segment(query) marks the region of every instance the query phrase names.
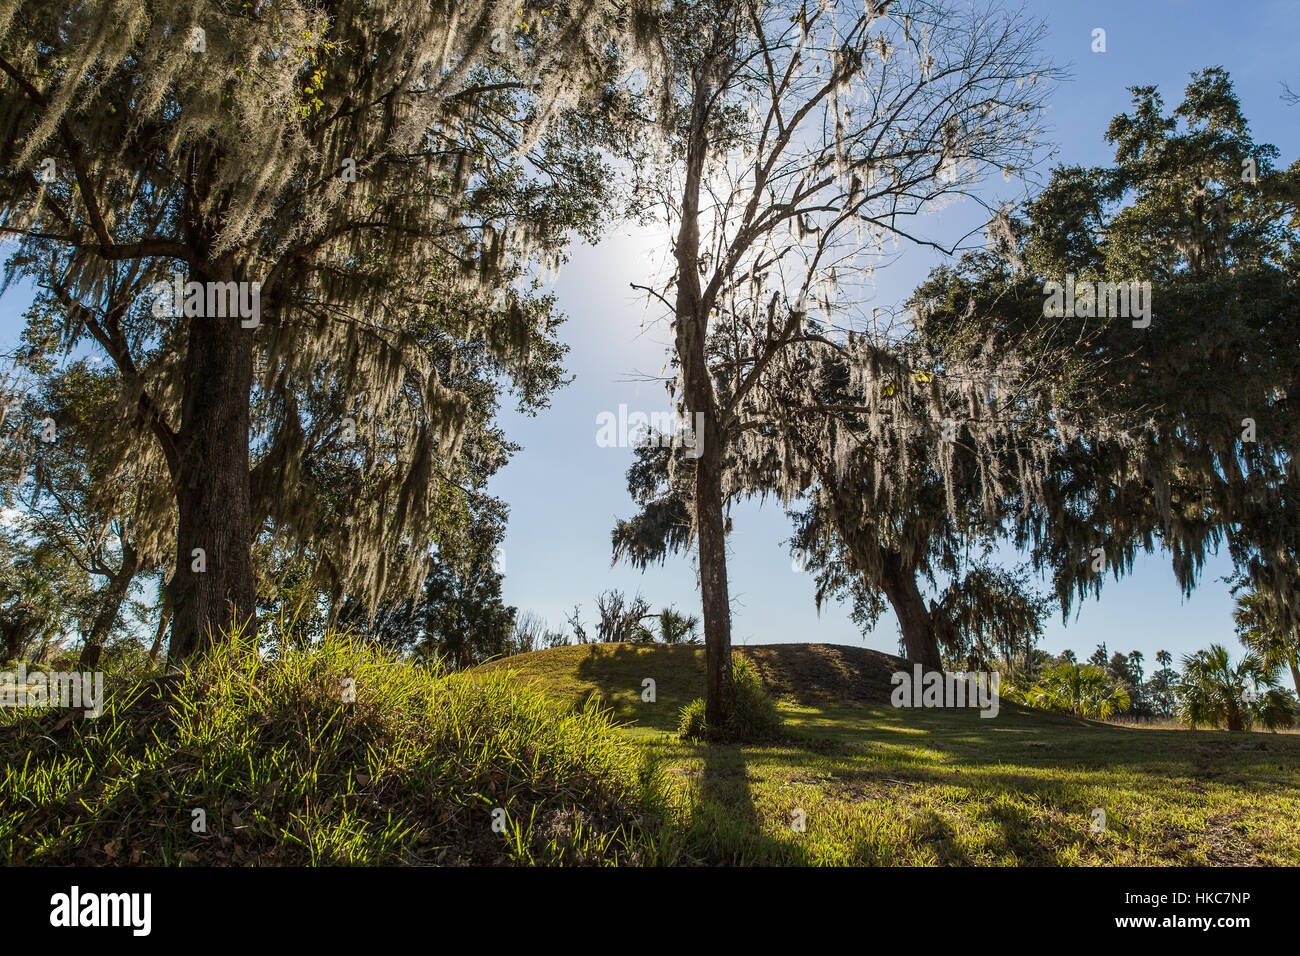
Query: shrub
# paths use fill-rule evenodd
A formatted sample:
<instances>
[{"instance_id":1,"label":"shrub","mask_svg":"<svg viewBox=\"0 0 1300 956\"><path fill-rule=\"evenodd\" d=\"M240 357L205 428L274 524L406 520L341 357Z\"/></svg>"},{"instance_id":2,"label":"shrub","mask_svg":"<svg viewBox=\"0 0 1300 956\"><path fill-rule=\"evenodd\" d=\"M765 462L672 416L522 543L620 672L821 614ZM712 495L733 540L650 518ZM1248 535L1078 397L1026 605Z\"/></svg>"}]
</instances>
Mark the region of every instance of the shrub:
<instances>
[{"instance_id":1,"label":"shrub","mask_svg":"<svg viewBox=\"0 0 1300 956\"><path fill-rule=\"evenodd\" d=\"M706 734L705 709L705 702L703 698L696 698L683 707L680 712L679 725L679 736L684 740L697 740L705 738Z\"/></svg>"},{"instance_id":2,"label":"shrub","mask_svg":"<svg viewBox=\"0 0 1300 956\"><path fill-rule=\"evenodd\" d=\"M781 737L782 723L775 703L767 693L755 664L746 657L734 656L732 666L732 703L729 719L725 727L718 731L708 727L705 717L705 701L697 697L682 709L679 721L679 736L685 740L706 739L738 743L766 740Z\"/></svg>"}]
</instances>

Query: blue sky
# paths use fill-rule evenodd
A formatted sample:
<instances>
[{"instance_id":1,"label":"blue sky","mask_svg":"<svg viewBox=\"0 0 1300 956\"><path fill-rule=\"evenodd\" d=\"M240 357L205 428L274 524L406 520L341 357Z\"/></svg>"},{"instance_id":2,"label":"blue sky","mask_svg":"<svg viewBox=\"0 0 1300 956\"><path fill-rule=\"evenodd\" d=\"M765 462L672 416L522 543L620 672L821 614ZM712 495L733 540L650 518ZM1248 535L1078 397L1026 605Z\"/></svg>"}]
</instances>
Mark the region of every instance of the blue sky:
<instances>
[{"instance_id":1,"label":"blue sky","mask_svg":"<svg viewBox=\"0 0 1300 956\"><path fill-rule=\"evenodd\" d=\"M669 603L697 614L698 600L692 559L682 556L644 573L610 563L610 531L615 520L633 512L624 481L630 449L597 447L596 422L601 412L669 410L662 386L637 381L638 376L660 374L667 358L668 331L628 285L651 277L666 248L666 239L652 230L618 228L596 247L578 246L555 283L575 382L554 396L552 408L533 419L505 411L506 432L524 448L493 481L492 491L512 506L505 548L505 600L559 625L576 602L590 623L597 593L612 586L643 594L657 608ZM1248 2L1237 5L1171 0L1077 3L1040 0L1026 4L1027 14L1044 22L1043 52L1070 75L1053 93L1047 133L1064 163L1101 164L1111 159L1102 135L1111 117L1129 107L1128 86L1156 84L1171 107L1178 102L1189 73L1215 64L1229 69L1257 141L1278 145L1284 166L1300 155L1300 109L1279 100L1281 80L1300 90L1300 65L1295 56L1300 29L1300 2ZM1162 647L1179 656L1218 640L1235 648L1228 589L1219 579L1231 569L1226 558L1210 560L1196 594L1184 601L1163 554L1138 561L1131 577L1107 583L1100 599L1081 604L1066 626L1054 619L1042 645L1053 653L1069 646L1084 657L1103 640L1111 650L1141 650L1150 663ZM898 630L890 612L864 637L838 605L814 610L812 576L795 571L784 541L791 529L777 506L743 503L734 509L729 572L733 602L733 640L739 644L808 641L856 644L896 651ZM935 252L902 246L902 256L878 274L877 305L895 305L940 259ZM31 291L15 286L0 301L0 349L14 344ZM1090 49L1094 28L1106 29L1107 53L1094 55Z\"/></svg>"}]
</instances>

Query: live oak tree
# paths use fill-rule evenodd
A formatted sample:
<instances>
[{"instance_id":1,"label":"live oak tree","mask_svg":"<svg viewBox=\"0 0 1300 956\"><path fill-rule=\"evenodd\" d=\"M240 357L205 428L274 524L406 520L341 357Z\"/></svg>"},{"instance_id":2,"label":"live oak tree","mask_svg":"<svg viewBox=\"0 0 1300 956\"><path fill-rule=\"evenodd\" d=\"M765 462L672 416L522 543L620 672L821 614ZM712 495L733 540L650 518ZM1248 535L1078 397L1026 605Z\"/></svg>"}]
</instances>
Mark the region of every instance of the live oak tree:
<instances>
[{"instance_id":1,"label":"live oak tree","mask_svg":"<svg viewBox=\"0 0 1300 956\"><path fill-rule=\"evenodd\" d=\"M751 433L751 481L776 493L796 522L792 543L801 569L816 572L818 605L829 595L851 598L859 625L872 627L887 601L895 611L906 656L927 669L943 669L943 655L974 668L1028 651L1041 628L1047 607L1022 574L995 567L987 558L996 544L1009 536L1027 476L1041 472L1051 443L1049 418L1033 397L1033 383L1045 374L1040 366L1003 363L997 355L948 354L906 330L846 335L844 342L821 341L781 358L759 386L767 406L780 411ZM941 587L937 600L925 600L926 584ZM924 315L918 315L914 326L924 329Z\"/></svg>"},{"instance_id":2,"label":"live oak tree","mask_svg":"<svg viewBox=\"0 0 1300 956\"><path fill-rule=\"evenodd\" d=\"M1257 603L1284 631L1294 627L1300 607L1295 569L1300 558L1300 511L1293 493L1300 428L1294 402L1300 382L1300 272L1296 260L1300 165L1275 169L1276 148L1255 143L1226 73L1214 68L1192 76L1181 105L1168 112L1154 87L1134 88L1134 110L1113 120L1106 137L1115 147L1115 164L1097 169L1059 168L1021 217L1011 217L1003 255L968 256L956 269L939 269L917 294L932 304L930 334L987 343L1008 357L1058 353L1061 366L1045 399L1051 403L1057 444L1046 472L1015 515L1017 542L1053 574L1064 613L1075 598L1098 593L1106 576L1126 573L1139 551L1166 550L1182 589L1192 590L1207 556L1224 545L1242 581L1255 590ZM1113 286L1100 298L1080 293L1071 312L1050 322L1043 319L1048 281L1068 285L1072 280L1093 288L1139 280L1150 282L1149 316L1115 315Z\"/></svg>"},{"instance_id":3,"label":"live oak tree","mask_svg":"<svg viewBox=\"0 0 1300 956\"><path fill-rule=\"evenodd\" d=\"M674 234L666 277L642 289L668 313L674 337L672 394L681 414L702 424L701 454L688 464L693 490L678 498L691 509L686 537L697 543L707 666L706 721L723 727L730 694L730 611L725 549L727 501L745 489L727 484L727 457L761 409L755 387L775 357L807 337L812 312L829 313L858 297L888 238L915 239L908 222L946 198L965 193L988 167L1009 173L1029 165L1047 71L1035 58L1031 27L1012 15L924 3L819 4L720 0L664 5L656 21L661 53L648 85L664 141L659 163L647 166L638 186Z\"/></svg>"},{"instance_id":4,"label":"live oak tree","mask_svg":"<svg viewBox=\"0 0 1300 956\"><path fill-rule=\"evenodd\" d=\"M819 444L820 432L814 434L806 461L821 461L824 477L811 478L809 485L786 502L795 525L793 569L814 574L818 607L830 597L850 601L854 621L865 630L873 629L889 602L899 622L903 653L928 669L941 669L945 656L972 670L1029 653L1040 634L1051 603L1036 592L1023 569L1007 570L987 561L989 546L997 538L996 524L989 524L963 500L964 533L947 509L941 485L931 483L918 494L899 495L891 500L873 496L873 485L858 467L838 471L825 464L827 445ZM680 549L691 522L680 477L676 487L670 484L666 456L660 449L641 450L628 473L628 489L642 509L632 518L618 522L612 536L617 559L628 560L641 567L664 560L668 552ZM941 582L937 601L924 602L925 582Z\"/></svg>"},{"instance_id":5,"label":"live oak tree","mask_svg":"<svg viewBox=\"0 0 1300 956\"><path fill-rule=\"evenodd\" d=\"M170 659L181 663L226 625L251 621L256 589L251 551L258 528L254 488L294 489L297 448L310 427L297 412L351 397L352 417L384 422L379 442L391 463L353 522L349 570L372 605L395 580L415 589L427 567L426 549L410 546L428 535L441 489L431 463L455 458L466 400L438 374L439 343L425 333L433 315L446 337L486 343L500 357L525 356L543 331L509 289L539 263L553 265L569 228L589 226L600 208L603 177L586 128L565 109L585 94L600 95L620 49L610 31L626 21L626 10L607 1L575 7L487 0L457 3L170 0L95 0L69 9L29 0L7 6L0 32L0 231L18 241L8 267L60 298L69 313L63 348L92 338L117 366L133 423L159 445L174 492L177 530L169 594L173 615ZM252 433L252 409L265 401L266 433ZM274 503L283 510L301 506L304 498L287 491Z\"/></svg>"}]
</instances>

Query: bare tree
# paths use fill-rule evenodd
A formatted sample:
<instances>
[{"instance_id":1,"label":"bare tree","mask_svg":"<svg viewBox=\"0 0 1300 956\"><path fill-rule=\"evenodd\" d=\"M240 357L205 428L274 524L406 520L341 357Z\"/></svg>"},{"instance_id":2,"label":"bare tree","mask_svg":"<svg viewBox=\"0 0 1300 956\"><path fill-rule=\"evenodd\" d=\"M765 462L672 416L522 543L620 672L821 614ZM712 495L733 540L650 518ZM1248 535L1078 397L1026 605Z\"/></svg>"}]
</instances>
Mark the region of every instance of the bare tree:
<instances>
[{"instance_id":1,"label":"bare tree","mask_svg":"<svg viewBox=\"0 0 1300 956\"><path fill-rule=\"evenodd\" d=\"M580 604L575 604L572 612L566 616L566 624L572 629L576 644L584 644L591 643L587 633L586 626L581 619L581 608Z\"/></svg>"},{"instance_id":2,"label":"bare tree","mask_svg":"<svg viewBox=\"0 0 1300 956\"><path fill-rule=\"evenodd\" d=\"M725 548L727 500L745 490L746 476L728 468L728 456L743 448L747 432L778 409L764 408L758 384L782 352L830 335L846 306L863 298L889 239L950 249L920 235L910 223L944 203L967 195L989 169L1011 175L1031 165L1049 70L1035 58L1035 27L1017 16L916 0L864 4L715 1L669 4L660 15L661 57L659 120L666 136L660 164L637 182L647 206L675 229L670 265L656 282L638 287L667 311L673 325L675 378L668 384L681 413L698 424L690 499L697 547L708 670L706 720L722 727L731 699L730 607Z\"/></svg>"},{"instance_id":3,"label":"bare tree","mask_svg":"<svg viewBox=\"0 0 1300 956\"><path fill-rule=\"evenodd\" d=\"M507 654L512 655L526 653L544 648L548 632L545 620L533 611L521 611L515 615L508 642Z\"/></svg>"},{"instance_id":4,"label":"bare tree","mask_svg":"<svg viewBox=\"0 0 1300 956\"><path fill-rule=\"evenodd\" d=\"M639 595L629 599L619 589L610 589L597 596L596 600L599 617L598 632L600 642L623 642L648 643L652 638L651 632L640 622L651 616L649 602Z\"/></svg>"}]
</instances>

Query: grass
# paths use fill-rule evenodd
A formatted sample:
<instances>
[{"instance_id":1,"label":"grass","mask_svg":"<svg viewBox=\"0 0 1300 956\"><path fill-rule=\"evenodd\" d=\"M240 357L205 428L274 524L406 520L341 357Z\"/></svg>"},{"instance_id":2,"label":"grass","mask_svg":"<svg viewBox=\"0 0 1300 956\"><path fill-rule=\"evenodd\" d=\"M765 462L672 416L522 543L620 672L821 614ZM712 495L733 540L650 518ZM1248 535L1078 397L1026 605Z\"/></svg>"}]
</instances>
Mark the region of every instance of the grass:
<instances>
[{"instance_id":1,"label":"grass","mask_svg":"<svg viewBox=\"0 0 1300 956\"><path fill-rule=\"evenodd\" d=\"M1130 728L1008 705L992 720L971 711L892 708L888 675L904 662L859 648L789 644L742 649L780 701L784 737L746 746L684 743L675 734L679 709L704 689L703 651L697 647L590 645L533 653L458 674L396 660L364 645L333 637L314 648L263 660L235 640L179 678L135 682L113 677L104 716L92 721L51 710L0 710L0 862L53 865L551 864L1068 865L1300 864L1300 736Z\"/></svg>"},{"instance_id":2,"label":"grass","mask_svg":"<svg viewBox=\"0 0 1300 956\"><path fill-rule=\"evenodd\" d=\"M512 671L516 677L577 707L597 698L609 705L627 737L661 762L672 785L670 797L687 857L734 864L1001 865L1300 865L1300 736L1127 728L1003 704L998 718L981 718L976 711L892 708L887 701L888 671L898 660L849 648L790 645L747 649L765 675L789 666L801 671L804 684L821 686L823 693L786 693L780 705L790 739L754 747L684 744L673 735L678 708L703 690L703 652L699 648L586 645L524 655L486 668ZM845 701L838 672L817 662L855 660L861 699ZM652 704L641 699L642 679L654 677L658 699ZM772 686L789 691L792 684L777 677Z\"/></svg>"},{"instance_id":3,"label":"grass","mask_svg":"<svg viewBox=\"0 0 1300 956\"><path fill-rule=\"evenodd\" d=\"M363 645L332 637L314 649L263 660L235 640L168 685L153 681L115 684L101 718L82 721L65 712L33 709L0 711L0 859L12 864L262 865L472 863L642 863L661 859L656 827L665 809L663 782L645 753L612 728L608 715L591 708L570 708L501 674L452 674L397 661Z\"/></svg>"}]
</instances>

